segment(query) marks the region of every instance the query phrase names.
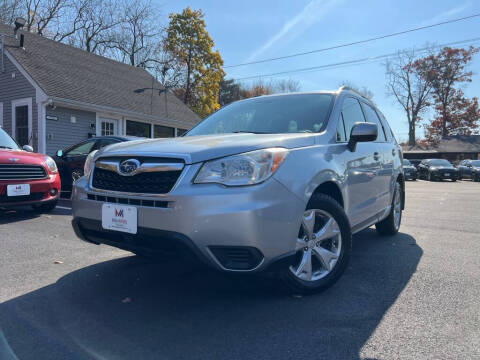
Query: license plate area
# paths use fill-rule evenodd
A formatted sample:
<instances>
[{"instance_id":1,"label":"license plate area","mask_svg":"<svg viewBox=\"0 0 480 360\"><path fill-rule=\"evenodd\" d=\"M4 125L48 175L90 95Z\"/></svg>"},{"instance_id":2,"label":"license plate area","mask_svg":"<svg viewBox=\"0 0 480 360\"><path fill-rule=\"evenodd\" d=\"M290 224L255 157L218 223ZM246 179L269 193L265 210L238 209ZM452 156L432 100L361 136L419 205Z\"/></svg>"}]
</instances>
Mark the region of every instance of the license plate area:
<instances>
[{"instance_id":1,"label":"license plate area","mask_svg":"<svg viewBox=\"0 0 480 360\"><path fill-rule=\"evenodd\" d=\"M30 185L28 184L15 184L13 185L7 185L7 196L11 197L16 196L23 196L30 195Z\"/></svg>"},{"instance_id":2,"label":"license plate area","mask_svg":"<svg viewBox=\"0 0 480 360\"><path fill-rule=\"evenodd\" d=\"M137 208L133 206L128 206L115 204L106 203L102 205L102 226L104 229L135 234L137 233Z\"/></svg>"}]
</instances>

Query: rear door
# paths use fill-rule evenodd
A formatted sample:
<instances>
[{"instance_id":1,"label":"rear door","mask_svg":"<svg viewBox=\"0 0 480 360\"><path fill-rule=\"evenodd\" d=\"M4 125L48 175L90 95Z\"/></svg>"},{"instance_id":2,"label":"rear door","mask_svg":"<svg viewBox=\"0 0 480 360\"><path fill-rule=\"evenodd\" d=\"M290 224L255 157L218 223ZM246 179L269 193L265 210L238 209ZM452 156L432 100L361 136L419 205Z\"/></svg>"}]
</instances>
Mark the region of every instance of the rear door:
<instances>
[{"instance_id":1,"label":"rear door","mask_svg":"<svg viewBox=\"0 0 480 360\"><path fill-rule=\"evenodd\" d=\"M362 101L362 106L367 122L375 123L377 125L378 133L377 140L373 143L371 145L374 156L376 174L373 185L375 187L374 194L376 201L375 211L380 212L390 205L391 197L391 186L394 170L394 157L396 154L396 149L393 143L388 141L385 129L382 122L375 109L367 103Z\"/></svg>"},{"instance_id":2,"label":"rear door","mask_svg":"<svg viewBox=\"0 0 480 360\"><path fill-rule=\"evenodd\" d=\"M375 177L380 165L379 160L374 158L374 149L371 143L358 143L354 152L346 151L346 189L348 197L349 206L347 212L353 227L375 215L376 203ZM348 142L352 128L356 122L365 122L365 117L359 102L356 98L348 96L344 99L338 125L337 141Z\"/></svg>"}]
</instances>

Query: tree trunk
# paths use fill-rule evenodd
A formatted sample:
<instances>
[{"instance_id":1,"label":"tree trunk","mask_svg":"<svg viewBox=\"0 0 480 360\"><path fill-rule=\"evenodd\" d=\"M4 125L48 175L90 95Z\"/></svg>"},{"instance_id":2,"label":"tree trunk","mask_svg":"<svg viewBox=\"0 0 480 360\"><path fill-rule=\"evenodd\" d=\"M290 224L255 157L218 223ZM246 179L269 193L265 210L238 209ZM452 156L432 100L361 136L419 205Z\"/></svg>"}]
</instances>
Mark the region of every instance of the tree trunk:
<instances>
[{"instance_id":1,"label":"tree trunk","mask_svg":"<svg viewBox=\"0 0 480 360\"><path fill-rule=\"evenodd\" d=\"M415 125L415 121L414 123L413 121L409 123L409 138L408 145L410 146L414 146L416 143L416 137L415 130L416 132Z\"/></svg>"},{"instance_id":2,"label":"tree trunk","mask_svg":"<svg viewBox=\"0 0 480 360\"><path fill-rule=\"evenodd\" d=\"M188 105L190 94L190 85L191 65L191 49L189 49L189 53L187 63L187 74L185 91L184 98L184 102L187 106Z\"/></svg>"}]
</instances>

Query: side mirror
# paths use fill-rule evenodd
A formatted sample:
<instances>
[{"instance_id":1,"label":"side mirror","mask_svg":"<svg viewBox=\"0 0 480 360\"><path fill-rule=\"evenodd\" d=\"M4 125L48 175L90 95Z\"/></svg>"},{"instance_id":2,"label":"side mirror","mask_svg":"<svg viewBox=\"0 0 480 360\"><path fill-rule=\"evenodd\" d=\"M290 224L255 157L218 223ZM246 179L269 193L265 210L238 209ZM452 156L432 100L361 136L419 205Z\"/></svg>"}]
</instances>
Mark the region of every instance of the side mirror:
<instances>
[{"instance_id":1,"label":"side mirror","mask_svg":"<svg viewBox=\"0 0 480 360\"><path fill-rule=\"evenodd\" d=\"M34 150L32 146L28 145L25 145L21 148L24 150L28 152L33 152Z\"/></svg>"},{"instance_id":2,"label":"side mirror","mask_svg":"<svg viewBox=\"0 0 480 360\"><path fill-rule=\"evenodd\" d=\"M56 155L61 158L63 156L63 152L60 148L60 150L57 150Z\"/></svg>"},{"instance_id":3,"label":"side mirror","mask_svg":"<svg viewBox=\"0 0 480 360\"><path fill-rule=\"evenodd\" d=\"M356 148L356 144L359 142L367 142L376 141L378 134L378 130L377 125L373 123L363 122L358 122L354 124L351 130L349 141L348 143L348 147L351 152L354 152Z\"/></svg>"}]
</instances>

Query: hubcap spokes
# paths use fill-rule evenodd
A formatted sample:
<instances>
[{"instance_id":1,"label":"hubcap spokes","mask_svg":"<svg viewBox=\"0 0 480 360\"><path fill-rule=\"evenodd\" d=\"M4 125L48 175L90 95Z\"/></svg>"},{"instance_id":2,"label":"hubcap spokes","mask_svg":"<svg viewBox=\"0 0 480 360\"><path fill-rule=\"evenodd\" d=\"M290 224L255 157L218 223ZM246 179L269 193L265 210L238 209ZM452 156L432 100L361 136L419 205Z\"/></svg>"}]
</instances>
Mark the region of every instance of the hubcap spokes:
<instances>
[{"instance_id":1,"label":"hubcap spokes","mask_svg":"<svg viewBox=\"0 0 480 360\"><path fill-rule=\"evenodd\" d=\"M322 278L332 271L340 255L342 243L341 242L341 235L339 227L337 223L332 216L323 210L315 209L304 211L301 227L297 241L297 250L300 252L298 264L290 267L290 271L299 278L305 281L314 281Z\"/></svg>"}]
</instances>

